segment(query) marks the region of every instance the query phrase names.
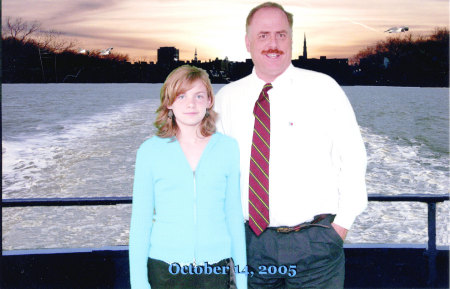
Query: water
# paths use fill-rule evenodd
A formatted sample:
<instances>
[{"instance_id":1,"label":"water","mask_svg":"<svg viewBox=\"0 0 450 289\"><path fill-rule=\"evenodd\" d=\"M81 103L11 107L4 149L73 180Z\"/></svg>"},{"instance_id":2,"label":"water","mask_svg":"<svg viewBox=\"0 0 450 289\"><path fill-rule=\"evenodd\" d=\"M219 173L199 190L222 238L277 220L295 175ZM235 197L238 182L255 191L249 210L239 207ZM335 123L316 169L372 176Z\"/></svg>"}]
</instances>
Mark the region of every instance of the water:
<instances>
[{"instance_id":1,"label":"water","mask_svg":"<svg viewBox=\"0 0 450 289\"><path fill-rule=\"evenodd\" d=\"M159 91L162 84L3 84L2 89L2 182L3 198L131 196L136 150L143 141L154 134L154 112L159 104ZM449 150L448 109L449 105L448 88L359 87L344 87L354 108L365 142L368 154L367 184L369 193L384 194L447 194L449 171L448 154ZM39 248L94 247L113 245L127 245L131 205L126 205L86 207L4 208L3 213L3 246L4 250ZM426 243L427 238L426 223L427 212L425 203L379 203L371 202L365 212L358 217L346 241L350 243ZM438 244L450 245L448 229L450 206L447 202L438 206ZM215 92L223 85L213 85Z\"/></svg>"},{"instance_id":2,"label":"water","mask_svg":"<svg viewBox=\"0 0 450 289\"><path fill-rule=\"evenodd\" d=\"M2 139L3 151L3 194L5 198L106 196L129 195L131 191L132 173L136 149L143 140L153 134L152 123L157 106L158 94L156 90L144 85L125 84L91 85L62 84L58 85L39 85L3 85L2 121L3 129Z\"/></svg>"},{"instance_id":3,"label":"water","mask_svg":"<svg viewBox=\"0 0 450 289\"><path fill-rule=\"evenodd\" d=\"M448 194L449 161L448 157L449 149L449 107L448 88L411 88L389 87L344 87L353 107L362 131L368 153L368 169L367 180L369 193L392 194Z\"/></svg>"}]
</instances>

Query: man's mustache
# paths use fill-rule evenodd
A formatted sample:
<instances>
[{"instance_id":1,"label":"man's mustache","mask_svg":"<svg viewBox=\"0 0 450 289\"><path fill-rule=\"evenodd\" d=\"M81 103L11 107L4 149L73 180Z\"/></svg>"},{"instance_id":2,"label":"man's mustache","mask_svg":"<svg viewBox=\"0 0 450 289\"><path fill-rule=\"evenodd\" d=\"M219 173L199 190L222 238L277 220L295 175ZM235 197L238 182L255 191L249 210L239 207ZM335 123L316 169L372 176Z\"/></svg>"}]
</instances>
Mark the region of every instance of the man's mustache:
<instances>
[{"instance_id":1,"label":"man's mustache","mask_svg":"<svg viewBox=\"0 0 450 289\"><path fill-rule=\"evenodd\" d=\"M276 49L267 49L269 50L264 50L260 53L265 54L276 54L283 55L284 53L283 51Z\"/></svg>"}]
</instances>

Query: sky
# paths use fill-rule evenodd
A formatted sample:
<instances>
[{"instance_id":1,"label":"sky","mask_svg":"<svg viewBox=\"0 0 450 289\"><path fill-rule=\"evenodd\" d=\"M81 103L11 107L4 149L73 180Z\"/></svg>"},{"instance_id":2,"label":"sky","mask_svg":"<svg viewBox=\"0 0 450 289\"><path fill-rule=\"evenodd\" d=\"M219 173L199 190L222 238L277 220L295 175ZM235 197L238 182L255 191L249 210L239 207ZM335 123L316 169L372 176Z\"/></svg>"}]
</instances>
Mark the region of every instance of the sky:
<instances>
[{"instance_id":1,"label":"sky","mask_svg":"<svg viewBox=\"0 0 450 289\"><path fill-rule=\"evenodd\" d=\"M79 49L100 50L113 46L113 52L128 55L131 61L156 61L157 49L164 46L173 46L179 49L180 60L192 60L196 49L199 60L203 61L227 58L232 61L243 61L251 57L245 46L245 22L248 12L263 1L245 0L2 0L2 19L8 16L14 18L19 17L27 21L39 21L44 29L59 31L64 39L76 41ZM361 50L393 35L383 31L395 26L408 26L411 34L425 36L432 34L436 27L449 27L449 0L290 0L277 2L294 15L293 36L293 59L303 54L303 39L306 34L308 53L308 58L318 58L323 55L329 58L351 58Z\"/></svg>"}]
</instances>

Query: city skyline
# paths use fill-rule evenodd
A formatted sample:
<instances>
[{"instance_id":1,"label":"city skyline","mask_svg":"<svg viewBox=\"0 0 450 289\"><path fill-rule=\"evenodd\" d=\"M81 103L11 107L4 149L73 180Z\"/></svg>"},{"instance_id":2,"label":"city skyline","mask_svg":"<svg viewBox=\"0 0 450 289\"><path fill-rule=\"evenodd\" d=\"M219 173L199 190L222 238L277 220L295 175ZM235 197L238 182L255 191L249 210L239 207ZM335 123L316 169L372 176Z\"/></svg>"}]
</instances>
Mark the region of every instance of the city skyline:
<instances>
[{"instance_id":1,"label":"city skyline","mask_svg":"<svg viewBox=\"0 0 450 289\"><path fill-rule=\"evenodd\" d=\"M101 1L97 0L61 0L56 2L49 0L2 0L3 19L8 16L14 18L19 17L26 21L39 21L44 29L53 29L59 31L64 38L77 41L77 48L96 50L114 47L113 53L128 54L131 61L156 61L158 47L172 46L178 48L180 60L192 60L197 48L198 60L205 61L211 59L228 57L229 61L243 61L250 57L245 47L245 20L250 9L264 1L245 0L241 1L172 0L168 1L120 0ZM395 26L408 26L413 36L426 36L431 34L436 27L449 27L449 5L447 0L399 0L395 1L379 0L358 1L354 0L333 1L329 0L305 1L278 1L288 11L294 14L293 41L293 59L303 54L303 38L305 33L308 44L308 58L318 58L323 55L332 58L350 58L364 48L393 35L383 31Z\"/></svg>"}]
</instances>

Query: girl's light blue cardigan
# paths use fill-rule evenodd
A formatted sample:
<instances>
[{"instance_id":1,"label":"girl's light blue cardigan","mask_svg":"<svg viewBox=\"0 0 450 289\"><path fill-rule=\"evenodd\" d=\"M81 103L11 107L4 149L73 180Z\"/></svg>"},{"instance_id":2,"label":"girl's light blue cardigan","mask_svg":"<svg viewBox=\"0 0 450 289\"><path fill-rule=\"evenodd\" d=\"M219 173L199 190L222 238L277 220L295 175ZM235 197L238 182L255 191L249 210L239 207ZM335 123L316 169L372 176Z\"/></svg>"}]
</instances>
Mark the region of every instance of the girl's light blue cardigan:
<instances>
[{"instance_id":1,"label":"girl's light blue cardigan","mask_svg":"<svg viewBox=\"0 0 450 289\"><path fill-rule=\"evenodd\" d=\"M143 143L137 153L133 194L133 199L129 246L130 273L132 289L150 288L147 275L147 261L149 257L171 263L189 264L194 263L202 265L206 262L212 264L224 259L231 257L241 270L246 264L245 236L240 194L239 174L239 150L237 142L233 139L220 133L213 134L204 150L195 172L191 168L177 140L162 138L155 136ZM243 274L237 274L237 288L247 288L247 277Z\"/></svg>"}]
</instances>

